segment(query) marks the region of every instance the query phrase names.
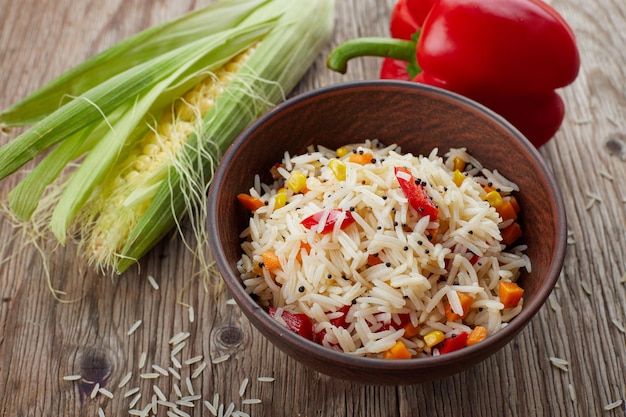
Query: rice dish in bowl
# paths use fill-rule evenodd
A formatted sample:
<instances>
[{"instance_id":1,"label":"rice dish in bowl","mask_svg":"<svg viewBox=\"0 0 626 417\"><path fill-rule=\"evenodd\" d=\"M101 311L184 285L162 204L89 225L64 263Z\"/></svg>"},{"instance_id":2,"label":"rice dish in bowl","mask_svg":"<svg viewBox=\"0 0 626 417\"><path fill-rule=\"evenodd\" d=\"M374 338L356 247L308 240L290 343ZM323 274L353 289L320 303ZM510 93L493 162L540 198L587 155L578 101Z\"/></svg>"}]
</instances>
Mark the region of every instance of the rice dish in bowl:
<instances>
[{"instance_id":1,"label":"rice dish in bowl","mask_svg":"<svg viewBox=\"0 0 626 417\"><path fill-rule=\"evenodd\" d=\"M251 212L249 227L241 234L243 255L237 265L245 290L283 326L325 347L353 355L393 359L417 358L448 353L479 342L496 333L521 311L523 290L515 282L523 269L530 273L531 265L523 244L518 244L522 229L516 217L520 209L515 196L519 186L481 164L464 149L451 149L441 156L436 148L428 155L403 154L397 145L386 146L375 139L334 149L311 145L307 153L293 156L286 152L282 161L271 167L273 183L263 184L257 176L249 193L238 196ZM517 295L511 298L511 286Z\"/></svg>"},{"instance_id":2,"label":"rice dish in bowl","mask_svg":"<svg viewBox=\"0 0 626 417\"><path fill-rule=\"evenodd\" d=\"M535 148L508 123L477 103L447 91L414 83L378 80L343 83L314 90L291 98L263 116L241 134L224 155L213 178L208 197L208 232L210 236L211 254L229 292L249 321L259 333L251 332L250 337L263 336L274 346L303 365L322 374L359 383L399 385L425 382L450 376L475 366L502 349L522 331L545 303L559 276L565 255L567 233L564 207L558 186L549 168ZM275 277L272 264L286 268L294 252L276 248L248 255L249 261L244 260L243 242L257 238L240 237L245 229L249 228L253 210L261 209L255 216L286 203L287 198L311 198L315 195L306 190L301 193L279 192L283 167L288 172L288 162L313 152L323 151L331 169L340 172L342 164L330 161L335 159L347 164L342 153L349 144L369 142L376 151L398 144L394 151L404 158L409 153L435 161L438 157L445 166L446 176L452 177L447 162L450 157L454 168L464 172L482 185L490 177L501 185L514 187L511 192L504 188L500 190L503 198L514 197L519 207L516 221L524 232L520 240L506 246L504 253L519 257L520 267L507 278L501 275L500 282L516 282L524 291L516 307L502 309L501 317L494 316L492 324L500 328L472 346L465 340L466 347L453 351L438 341L441 333L450 337L454 333L442 328L427 338L432 347L420 350L420 344L430 331L424 321L413 330L420 333L412 338L405 328L402 336L412 341L385 354L395 336L386 339L378 338L370 352L365 352L359 339L352 332L359 328L353 319L347 326L343 319L352 318L360 307L366 307L367 295L354 293L356 303L337 308L340 302L348 302L352 297L342 285L355 285L350 281L332 276L333 289L326 293L315 287L308 288L306 282L286 284L273 279L267 283L279 289L276 301L263 293L260 277L265 278L265 273L259 265L265 251L269 266L269 277ZM345 189L331 192L332 208L320 210L329 222L316 213L303 224L304 216L296 218L290 227L306 238L290 238L301 241L304 252L295 250L296 261L304 255L314 256L323 246L319 245L311 255L306 252L309 235L313 242L331 240L332 232L324 233L327 223L347 225L342 232L352 237L363 225L358 223L368 213L356 204L354 216L350 212L351 203L338 209L340 201L347 196ZM445 325L449 322L466 330L490 326L485 313L486 308L474 303L487 301L496 305L499 288L489 294L477 294L467 315L461 319L442 319ZM393 311L374 314L376 321L366 315L364 309L359 313L368 325L362 340L369 340L369 335L403 327L412 316ZM351 258L348 266L354 266L357 279L377 271L385 278L391 269L397 270L400 260L388 258L405 250L398 245L396 251L380 250L379 257L387 260L369 268ZM312 315L318 308L313 308L310 316L279 300L294 297L298 300L303 297L320 298L320 309L337 329L328 331L330 325ZM386 227L385 233L379 232L380 246L399 234L393 219L385 217L377 226ZM448 192L440 192L446 184L426 180L426 194L435 200ZM444 207L437 207L438 230L435 239L443 239L446 224L442 223ZM394 168L393 176L389 171L386 178L391 181L392 194L398 197L400 184ZM443 282L435 281L432 270L421 273L427 280L432 277L431 288L423 292L429 297L434 288ZM449 151L467 156L465 166L455 166L455 157ZM448 300L448 291L439 294L445 310L448 302L455 304L454 293L450 292L452 300ZM370 194L362 198L365 202L382 204L383 199ZM252 280L246 286L242 281L242 273L246 274L246 261L255 270L244 277ZM469 288L455 287L462 307L467 297L460 296ZM366 246L373 252L373 243L355 247L358 255ZM275 187L277 195L273 198L261 199L266 192L272 193ZM437 302L431 312L441 315L441 304ZM340 270L341 262L333 259L331 265ZM417 223L410 227L401 231L408 236ZM465 263L459 256L457 275ZM380 357L405 358L408 352L409 359L388 360ZM304 315L295 320L287 312ZM515 300L509 295L518 293L507 288L509 300ZM345 352L352 342L355 352ZM443 245L442 240L435 240L432 246ZM301 317L309 319L311 327L300 325L307 321ZM329 279L321 273L320 284ZM473 170L480 165L489 171ZM478 317L482 324L477 326L473 320ZM389 288L380 286L372 289L377 291ZM293 326L299 326L300 334L294 332ZM320 164L315 161L309 164L318 168ZM259 295L252 295L255 284ZM379 149L373 138L384 146ZM387 296L386 290L375 297ZM240 199L246 201L252 209L246 207ZM346 166L347 181L351 174ZM309 175L302 172L307 183ZM471 256L470 264L478 259ZM430 320L433 324L437 321L431 316ZM462 343L453 343L454 349ZM413 211L406 207L407 215ZM352 219L343 222L348 215ZM316 223L317 231L311 231ZM381 304L378 308L388 308Z\"/></svg>"}]
</instances>

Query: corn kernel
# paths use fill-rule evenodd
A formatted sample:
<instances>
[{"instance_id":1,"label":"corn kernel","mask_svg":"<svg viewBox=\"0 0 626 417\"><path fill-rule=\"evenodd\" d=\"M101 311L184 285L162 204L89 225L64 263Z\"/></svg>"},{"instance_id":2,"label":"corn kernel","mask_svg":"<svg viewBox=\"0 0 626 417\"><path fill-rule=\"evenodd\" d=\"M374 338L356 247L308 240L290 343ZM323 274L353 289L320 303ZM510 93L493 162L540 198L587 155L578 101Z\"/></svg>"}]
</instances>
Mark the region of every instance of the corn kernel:
<instances>
[{"instance_id":1,"label":"corn kernel","mask_svg":"<svg viewBox=\"0 0 626 417\"><path fill-rule=\"evenodd\" d=\"M346 178L346 164L341 161L337 159L331 159L329 162L329 167L338 181L344 181Z\"/></svg>"},{"instance_id":2,"label":"corn kernel","mask_svg":"<svg viewBox=\"0 0 626 417\"><path fill-rule=\"evenodd\" d=\"M280 188L275 196L274 209L278 209L283 207L286 205L287 199L287 190L283 188Z\"/></svg>"},{"instance_id":3,"label":"corn kernel","mask_svg":"<svg viewBox=\"0 0 626 417\"><path fill-rule=\"evenodd\" d=\"M456 169L455 169L452 180L459 188L465 179L465 176L460 170Z\"/></svg>"},{"instance_id":4,"label":"corn kernel","mask_svg":"<svg viewBox=\"0 0 626 417\"><path fill-rule=\"evenodd\" d=\"M466 163L464 160L458 157L455 157L453 160L453 166L455 170L463 171L465 169Z\"/></svg>"},{"instance_id":5,"label":"corn kernel","mask_svg":"<svg viewBox=\"0 0 626 417\"><path fill-rule=\"evenodd\" d=\"M290 190L294 193L300 193L305 189L306 185L306 176L301 172L297 170L293 170L286 184L289 190Z\"/></svg>"},{"instance_id":6,"label":"corn kernel","mask_svg":"<svg viewBox=\"0 0 626 417\"><path fill-rule=\"evenodd\" d=\"M442 342L445 338L445 337L444 333L438 330L435 330L430 332L424 336L424 341L428 347L432 347Z\"/></svg>"},{"instance_id":7,"label":"corn kernel","mask_svg":"<svg viewBox=\"0 0 626 417\"><path fill-rule=\"evenodd\" d=\"M340 158L345 156L350 152L348 148L342 146L336 150L336 155L339 159Z\"/></svg>"},{"instance_id":8,"label":"corn kernel","mask_svg":"<svg viewBox=\"0 0 626 417\"><path fill-rule=\"evenodd\" d=\"M492 191L488 193L483 198L483 199L489 202L490 205L496 208L500 207L503 203L503 201L502 197L498 191Z\"/></svg>"}]
</instances>

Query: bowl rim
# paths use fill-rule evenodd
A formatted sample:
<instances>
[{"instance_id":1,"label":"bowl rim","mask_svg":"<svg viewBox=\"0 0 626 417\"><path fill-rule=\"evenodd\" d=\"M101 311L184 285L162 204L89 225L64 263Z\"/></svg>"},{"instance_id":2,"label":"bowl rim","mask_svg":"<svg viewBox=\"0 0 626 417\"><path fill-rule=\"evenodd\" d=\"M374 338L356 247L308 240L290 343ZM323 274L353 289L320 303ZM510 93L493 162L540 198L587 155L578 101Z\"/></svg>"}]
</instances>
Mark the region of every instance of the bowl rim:
<instances>
[{"instance_id":1,"label":"bowl rim","mask_svg":"<svg viewBox=\"0 0 626 417\"><path fill-rule=\"evenodd\" d=\"M554 253L544 285L531 300L527 301L519 314L505 327L489 337L487 344L499 346L498 350L511 340L526 326L545 303L557 282L563 266L566 248L566 213L562 197L555 178L543 157L531 142L507 120L485 106L464 96L436 87L407 81L389 80L360 80L336 83L304 92L287 99L262 115L245 129L227 149L217 167L209 190L208 223L211 251L219 271L237 304L251 321L261 322L260 314L265 314L264 329L276 337L285 338L295 349L306 351L323 361L375 371L384 367L387 372L401 371L405 372L409 369L436 368L457 362L461 358L467 359L480 358L485 345L481 343L442 355L419 358L391 360L353 355L333 350L291 332L275 320L245 292L239 278L235 273L221 250L217 241L217 206L219 187L227 168L237 156L240 148L249 136L271 119L280 115L284 109L304 102L318 96L345 90L390 87L420 91L451 100L477 109L502 127L523 146L539 168L553 197L556 217L556 241Z\"/></svg>"}]
</instances>

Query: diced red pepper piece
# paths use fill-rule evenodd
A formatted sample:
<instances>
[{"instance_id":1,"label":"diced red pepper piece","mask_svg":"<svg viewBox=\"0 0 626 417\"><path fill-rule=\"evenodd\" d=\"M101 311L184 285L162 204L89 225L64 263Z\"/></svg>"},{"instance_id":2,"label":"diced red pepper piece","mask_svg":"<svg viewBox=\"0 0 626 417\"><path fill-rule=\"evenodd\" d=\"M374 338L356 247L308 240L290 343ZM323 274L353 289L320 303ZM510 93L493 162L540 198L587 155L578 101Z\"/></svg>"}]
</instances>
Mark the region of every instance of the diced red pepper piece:
<instances>
[{"instance_id":1,"label":"diced red pepper piece","mask_svg":"<svg viewBox=\"0 0 626 417\"><path fill-rule=\"evenodd\" d=\"M439 350L440 354L450 353L451 352L464 348L466 345L468 337L468 333L462 332L452 337L446 338L443 343Z\"/></svg>"},{"instance_id":2,"label":"diced red pepper piece","mask_svg":"<svg viewBox=\"0 0 626 417\"><path fill-rule=\"evenodd\" d=\"M327 210L323 210L305 218L300 222L306 229L316 229L326 213L328 214L325 221L321 234L326 234L332 232L337 222L341 221L340 228L343 230L353 223L356 222L355 221L350 211L339 209L331 209ZM343 219L341 220L342 214L343 212Z\"/></svg>"},{"instance_id":3,"label":"diced red pepper piece","mask_svg":"<svg viewBox=\"0 0 626 417\"><path fill-rule=\"evenodd\" d=\"M351 307L351 305L346 305L342 307L337 311L344 313L343 314L343 315L339 317L330 320L330 323L336 327L341 328L347 328L348 324L346 320L347 314Z\"/></svg>"},{"instance_id":4,"label":"diced red pepper piece","mask_svg":"<svg viewBox=\"0 0 626 417\"><path fill-rule=\"evenodd\" d=\"M294 313L282 310L281 319L286 323L288 329L309 340L314 341L313 321L305 313ZM270 306L268 310L271 317L275 317L277 309L274 307Z\"/></svg>"},{"instance_id":5,"label":"diced red pepper piece","mask_svg":"<svg viewBox=\"0 0 626 417\"><path fill-rule=\"evenodd\" d=\"M438 209L426 191L425 187L415 178L407 168L399 167L395 167L394 171L399 184L409 203L421 216L429 216L431 221L436 221L438 216Z\"/></svg>"}]
</instances>

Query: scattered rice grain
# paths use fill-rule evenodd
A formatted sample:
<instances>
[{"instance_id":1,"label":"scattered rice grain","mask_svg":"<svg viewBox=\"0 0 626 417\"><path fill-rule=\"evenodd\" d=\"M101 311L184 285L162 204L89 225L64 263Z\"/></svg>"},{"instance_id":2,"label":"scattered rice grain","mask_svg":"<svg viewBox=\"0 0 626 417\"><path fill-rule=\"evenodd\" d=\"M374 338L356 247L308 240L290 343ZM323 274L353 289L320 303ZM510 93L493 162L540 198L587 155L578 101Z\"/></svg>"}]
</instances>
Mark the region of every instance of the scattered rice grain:
<instances>
[{"instance_id":1,"label":"scattered rice grain","mask_svg":"<svg viewBox=\"0 0 626 417\"><path fill-rule=\"evenodd\" d=\"M129 410L129 415L134 416L144 417L146 415L143 410L139 410L133 409L134 410Z\"/></svg>"},{"instance_id":2,"label":"scattered rice grain","mask_svg":"<svg viewBox=\"0 0 626 417\"><path fill-rule=\"evenodd\" d=\"M194 389L190 377L187 377L185 380L188 392L191 395L195 395Z\"/></svg>"},{"instance_id":3,"label":"scattered rice grain","mask_svg":"<svg viewBox=\"0 0 626 417\"><path fill-rule=\"evenodd\" d=\"M163 401L167 401L167 398L162 391L157 385L153 385L153 390L159 400Z\"/></svg>"},{"instance_id":4,"label":"scattered rice grain","mask_svg":"<svg viewBox=\"0 0 626 417\"><path fill-rule=\"evenodd\" d=\"M182 368L182 364L180 362L175 356L171 356L170 359L175 367L179 369L181 369Z\"/></svg>"},{"instance_id":5,"label":"scattered rice grain","mask_svg":"<svg viewBox=\"0 0 626 417\"><path fill-rule=\"evenodd\" d=\"M202 354L197 356L193 357L188 359L184 361L185 365L191 365L195 363L200 362L203 358Z\"/></svg>"},{"instance_id":6,"label":"scattered rice grain","mask_svg":"<svg viewBox=\"0 0 626 417\"><path fill-rule=\"evenodd\" d=\"M103 409L100 406L98 409L98 413L99 417L106 417L106 416Z\"/></svg>"},{"instance_id":7,"label":"scattered rice grain","mask_svg":"<svg viewBox=\"0 0 626 417\"><path fill-rule=\"evenodd\" d=\"M98 383L96 383L93 388L90 395L90 398L93 399L97 396L98 393L100 388L100 384Z\"/></svg>"},{"instance_id":8,"label":"scattered rice grain","mask_svg":"<svg viewBox=\"0 0 626 417\"><path fill-rule=\"evenodd\" d=\"M193 402L184 400L182 399L180 399L176 401L176 404L180 406L193 407L196 405Z\"/></svg>"},{"instance_id":9,"label":"scattered rice grain","mask_svg":"<svg viewBox=\"0 0 626 417\"><path fill-rule=\"evenodd\" d=\"M129 404L129 408L134 408L137 403L138 403L142 396L141 392L140 394L139 392L131 401Z\"/></svg>"},{"instance_id":10,"label":"scattered rice grain","mask_svg":"<svg viewBox=\"0 0 626 417\"><path fill-rule=\"evenodd\" d=\"M172 337L169 341L170 344L175 345L176 345L187 339L190 335L190 333L188 332L179 332L179 333Z\"/></svg>"},{"instance_id":11,"label":"scattered rice grain","mask_svg":"<svg viewBox=\"0 0 626 417\"><path fill-rule=\"evenodd\" d=\"M192 395L180 398L180 400L190 402L196 401L201 399L203 397L199 394L195 394L197 395Z\"/></svg>"},{"instance_id":12,"label":"scattered rice grain","mask_svg":"<svg viewBox=\"0 0 626 417\"><path fill-rule=\"evenodd\" d=\"M562 370L568 373L568 369L569 363L567 360L561 358L555 357L550 357L549 359L552 365L553 366Z\"/></svg>"},{"instance_id":13,"label":"scattered rice grain","mask_svg":"<svg viewBox=\"0 0 626 417\"><path fill-rule=\"evenodd\" d=\"M187 413L182 410L175 408L173 410L175 414L181 417L191 417L190 414Z\"/></svg>"},{"instance_id":14,"label":"scattered rice grain","mask_svg":"<svg viewBox=\"0 0 626 417\"><path fill-rule=\"evenodd\" d=\"M152 373L146 373L140 374L140 377L143 379L155 379L159 378L160 374L156 372Z\"/></svg>"},{"instance_id":15,"label":"scattered rice grain","mask_svg":"<svg viewBox=\"0 0 626 417\"><path fill-rule=\"evenodd\" d=\"M235 305L237 304L235 300L236 299L230 298L226 301L227 306L228 305Z\"/></svg>"},{"instance_id":16,"label":"scattered rice grain","mask_svg":"<svg viewBox=\"0 0 626 417\"><path fill-rule=\"evenodd\" d=\"M580 284L583 289L587 295L592 295L593 293L591 288L588 282L582 280Z\"/></svg>"},{"instance_id":17,"label":"scattered rice grain","mask_svg":"<svg viewBox=\"0 0 626 417\"><path fill-rule=\"evenodd\" d=\"M556 299L554 295L554 293L553 293L549 296L548 300L550 307L553 311L559 311L560 309L560 305Z\"/></svg>"},{"instance_id":18,"label":"scattered rice grain","mask_svg":"<svg viewBox=\"0 0 626 417\"><path fill-rule=\"evenodd\" d=\"M99 393L111 399L115 397L114 396L112 392L104 388L100 387L99 389Z\"/></svg>"},{"instance_id":19,"label":"scattered rice grain","mask_svg":"<svg viewBox=\"0 0 626 417\"><path fill-rule=\"evenodd\" d=\"M170 356L174 356L177 354L184 348L186 344L185 342L178 343L172 350L170 354L172 355Z\"/></svg>"},{"instance_id":20,"label":"scattered rice grain","mask_svg":"<svg viewBox=\"0 0 626 417\"><path fill-rule=\"evenodd\" d=\"M230 358L230 354L226 354L217 358L212 361L213 364L218 364L226 361Z\"/></svg>"},{"instance_id":21,"label":"scattered rice grain","mask_svg":"<svg viewBox=\"0 0 626 417\"><path fill-rule=\"evenodd\" d=\"M177 379L180 380L181 378L180 374L174 368L170 367L168 369L169 373Z\"/></svg>"},{"instance_id":22,"label":"scattered rice grain","mask_svg":"<svg viewBox=\"0 0 626 417\"><path fill-rule=\"evenodd\" d=\"M612 323L623 333L626 333L626 329L622 323L616 319L612 319Z\"/></svg>"},{"instance_id":23,"label":"scattered rice grain","mask_svg":"<svg viewBox=\"0 0 626 417\"><path fill-rule=\"evenodd\" d=\"M193 379L197 378L204 370L206 368L207 364L206 362L202 362L192 374L191 377Z\"/></svg>"},{"instance_id":24,"label":"scattered rice grain","mask_svg":"<svg viewBox=\"0 0 626 417\"><path fill-rule=\"evenodd\" d=\"M240 397L243 397L244 395L249 382L249 380L248 378L244 378L241 383L238 392Z\"/></svg>"},{"instance_id":25,"label":"scattered rice grain","mask_svg":"<svg viewBox=\"0 0 626 417\"><path fill-rule=\"evenodd\" d=\"M165 369L159 366L160 365L153 364L152 366L152 370L153 369L157 372L164 376L168 376L168 371Z\"/></svg>"},{"instance_id":26,"label":"scattered rice grain","mask_svg":"<svg viewBox=\"0 0 626 417\"><path fill-rule=\"evenodd\" d=\"M176 383L173 384L173 388L174 390L176 395L180 398L184 397L183 396L182 392L178 384Z\"/></svg>"},{"instance_id":27,"label":"scattered rice grain","mask_svg":"<svg viewBox=\"0 0 626 417\"><path fill-rule=\"evenodd\" d=\"M142 324L142 320L137 320L131 327L127 332L128 337L129 336L133 334L141 325Z\"/></svg>"},{"instance_id":28,"label":"scattered rice grain","mask_svg":"<svg viewBox=\"0 0 626 417\"><path fill-rule=\"evenodd\" d=\"M135 388L128 390L124 395L125 398L127 398L135 394L140 391L140 389L139 387L135 387Z\"/></svg>"},{"instance_id":29,"label":"scattered rice grain","mask_svg":"<svg viewBox=\"0 0 626 417\"><path fill-rule=\"evenodd\" d=\"M227 408L224 413L224 417L230 417L232 413L234 410L235 406L233 402L231 402Z\"/></svg>"},{"instance_id":30,"label":"scattered rice grain","mask_svg":"<svg viewBox=\"0 0 626 417\"><path fill-rule=\"evenodd\" d=\"M258 376L257 381L262 382L274 382L275 380L275 378L273 377L259 377Z\"/></svg>"},{"instance_id":31,"label":"scattered rice grain","mask_svg":"<svg viewBox=\"0 0 626 417\"><path fill-rule=\"evenodd\" d=\"M195 319L195 314L193 306L190 306L188 310L188 318L190 323L193 323Z\"/></svg>"},{"instance_id":32,"label":"scattered rice grain","mask_svg":"<svg viewBox=\"0 0 626 417\"><path fill-rule=\"evenodd\" d=\"M604 169L601 169L598 171L601 176L611 181L613 181L614 178L613 177L609 172Z\"/></svg>"},{"instance_id":33,"label":"scattered rice grain","mask_svg":"<svg viewBox=\"0 0 626 417\"><path fill-rule=\"evenodd\" d=\"M63 377L63 380L68 381L76 381L81 379L83 377L80 375L67 375Z\"/></svg>"},{"instance_id":34,"label":"scattered rice grain","mask_svg":"<svg viewBox=\"0 0 626 417\"><path fill-rule=\"evenodd\" d=\"M576 395L574 387L571 383L569 385L568 383L568 388L570 396L571 401L574 402L576 401Z\"/></svg>"},{"instance_id":35,"label":"scattered rice grain","mask_svg":"<svg viewBox=\"0 0 626 417\"><path fill-rule=\"evenodd\" d=\"M124 376L118 385L118 388L122 388L129 382L132 377L132 372L129 372Z\"/></svg>"},{"instance_id":36,"label":"scattered rice grain","mask_svg":"<svg viewBox=\"0 0 626 417\"><path fill-rule=\"evenodd\" d=\"M255 404L259 404L262 402L261 399L253 398L249 399L244 399L242 402L242 404L251 405Z\"/></svg>"},{"instance_id":37,"label":"scattered rice grain","mask_svg":"<svg viewBox=\"0 0 626 417\"><path fill-rule=\"evenodd\" d=\"M205 399L204 404L209 411L213 416L217 416L217 411L211 403L207 400L206 401Z\"/></svg>"},{"instance_id":38,"label":"scattered rice grain","mask_svg":"<svg viewBox=\"0 0 626 417\"><path fill-rule=\"evenodd\" d=\"M153 288L154 290L158 290L160 289L159 285L153 275L148 275L148 277L147 277L150 284Z\"/></svg>"},{"instance_id":39,"label":"scattered rice grain","mask_svg":"<svg viewBox=\"0 0 626 417\"><path fill-rule=\"evenodd\" d=\"M620 399L605 405L604 408L605 411L609 411L614 409L617 408L623 404L623 400Z\"/></svg>"},{"instance_id":40,"label":"scattered rice grain","mask_svg":"<svg viewBox=\"0 0 626 417\"><path fill-rule=\"evenodd\" d=\"M174 402L168 401L164 401L161 400L157 401L157 404L165 407L172 408L177 408L177 406Z\"/></svg>"},{"instance_id":41,"label":"scattered rice grain","mask_svg":"<svg viewBox=\"0 0 626 417\"><path fill-rule=\"evenodd\" d=\"M146 352L142 352L140 356L139 362L138 364L138 368L140 369L144 367L146 363L147 358L147 354Z\"/></svg>"}]
</instances>

